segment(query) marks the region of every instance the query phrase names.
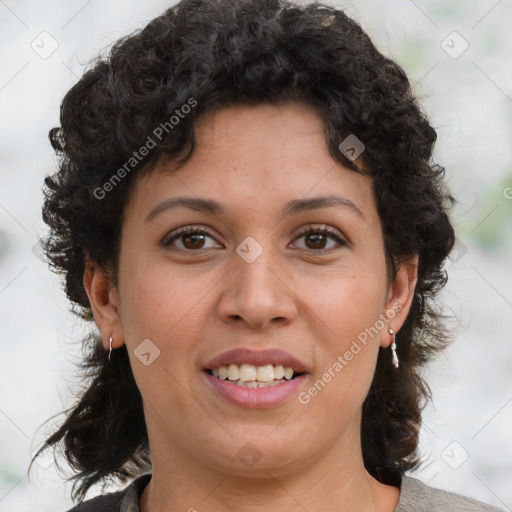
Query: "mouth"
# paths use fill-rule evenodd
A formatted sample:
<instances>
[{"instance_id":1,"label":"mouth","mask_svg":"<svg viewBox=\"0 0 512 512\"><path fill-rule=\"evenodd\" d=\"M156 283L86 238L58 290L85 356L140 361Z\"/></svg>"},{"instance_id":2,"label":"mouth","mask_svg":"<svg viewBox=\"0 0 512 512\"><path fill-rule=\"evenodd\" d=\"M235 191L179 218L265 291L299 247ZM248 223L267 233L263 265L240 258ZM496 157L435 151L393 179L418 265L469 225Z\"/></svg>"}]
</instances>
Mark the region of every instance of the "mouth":
<instances>
[{"instance_id":1,"label":"mouth","mask_svg":"<svg viewBox=\"0 0 512 512\"><path fill-rule=\"evenodd\" d=\"M275 407L285 402L303 386L309 373L303 363L286 352L276 349L261 351L255 351L247 349L235 349L215 357L203 367L203 373L210 388L216 395L240 407L255 408Z\"/></svg>"},{"instance_id":2,"label":"mouth","mask_svg":"<svg viewBox=\"0 0 512 512\"><path fill-rule=\"evenodd\" d=\"M238 386L249 388L264 388L277 386L305 374L307 372L299 372L288 366L269 364L257 366L252 364L244 363L240 365L232 363L228 365L222 365L216 368L208 369L203 370L210 375L220 380L227 380Z\"/></svg>"}]
</instances>

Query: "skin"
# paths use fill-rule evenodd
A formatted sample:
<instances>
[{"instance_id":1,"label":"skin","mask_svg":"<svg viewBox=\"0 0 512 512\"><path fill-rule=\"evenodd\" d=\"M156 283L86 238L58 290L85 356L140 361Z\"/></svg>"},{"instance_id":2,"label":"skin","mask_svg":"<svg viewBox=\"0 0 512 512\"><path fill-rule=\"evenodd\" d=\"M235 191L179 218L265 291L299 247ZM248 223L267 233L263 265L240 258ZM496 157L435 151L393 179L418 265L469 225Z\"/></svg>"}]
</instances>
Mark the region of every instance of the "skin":
<instances>
[{"instance_id":1,"label":"skin","mask_svg":"<svg viewBox=\"0 0 512 512\"><path fill-rule=\"evenodd\" d=\"M395 282L388 282L381 226L370 179L345 168L331 157L326 144L321 118L311 107L292 102L281 105L233 106L202 116L196 124L197 148L187 164L176 171L170 162L161 162L156 170L138 180L125 210L117 289L95 262L89 262L83 279L106 350L111 335L114 349L126 342L134 375L142 396L153 464L152 477L141 498L141 512L168 510L230 511L234 510L303 511L392 511L398 503L399 488L381 484L367 473L362 462L360 431L362 405L372 381L379 347L390 346L389 327L398 332L409 310L416 282L417 258L401 266ZM281 348L304 362L311 370L301 391L307 390L346 351L361 332L394 306L400 310L308 404L301 404L295 395L278 407L251 410L229 403L208 388L200 371L209 359L231 348ZM213 214L183 209L167 210L146 223L146 215L163 200L179 196L215 199L226 208L227 214ZM282 216L283 205L292 199L337 195L353 201L363 216L346 206L334 206ZM211 232L201 240L179 237L168 248L160 245L177 228L193 225ZM238 255L236 247L250 235L264 251L250 264ZM133 353L144 339L151 339L161 354L147 367ZM252 467L244 466L236 455L247 442L255 445L261 457ZM300 228L308 227L337 229L345 242L343 246L330 236L297 235Z\"/></svg>"}]
</instances>

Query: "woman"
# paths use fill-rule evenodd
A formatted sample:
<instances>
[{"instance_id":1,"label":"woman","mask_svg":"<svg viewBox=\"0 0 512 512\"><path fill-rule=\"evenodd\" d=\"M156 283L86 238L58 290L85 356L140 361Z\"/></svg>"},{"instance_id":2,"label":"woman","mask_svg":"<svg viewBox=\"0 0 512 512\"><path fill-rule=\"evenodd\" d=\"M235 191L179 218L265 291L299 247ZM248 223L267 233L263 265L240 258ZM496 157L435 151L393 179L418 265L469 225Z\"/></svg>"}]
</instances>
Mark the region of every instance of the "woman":
<instances>
[{"instance_id":1,"label":"woman","mask_svg":"<svg viewBox=\"0 0 512 512\"><path fill-rule=\"evenodd\" d=\"M61 157L59 171L46 179L43 216L51 231L45 250L55 269L65 274L66 293L82 317L98 327L84 342L89 351L83 367L88 386L59 429L46 442L61 447L75 472L74 499L82 500L92 484L114 478L132 482L123 490L80 503L72 511L253 510L397 511L414 510L499 510L474 500L426 486L404 473L416 466L421 410L430 393L418 370L450 341L434 299L447 280L442 266L455 242L448 212L452 198L442 185L443 169L430 162L436 134L416 103L403 70L378 52L362 29L341 11L318 4L299 6L283 1L181 1L138 33L116 42L108 58L100 59L67 94L61 107L61 127L50 131L51 143Z\"/></svg>"}]
</instances>

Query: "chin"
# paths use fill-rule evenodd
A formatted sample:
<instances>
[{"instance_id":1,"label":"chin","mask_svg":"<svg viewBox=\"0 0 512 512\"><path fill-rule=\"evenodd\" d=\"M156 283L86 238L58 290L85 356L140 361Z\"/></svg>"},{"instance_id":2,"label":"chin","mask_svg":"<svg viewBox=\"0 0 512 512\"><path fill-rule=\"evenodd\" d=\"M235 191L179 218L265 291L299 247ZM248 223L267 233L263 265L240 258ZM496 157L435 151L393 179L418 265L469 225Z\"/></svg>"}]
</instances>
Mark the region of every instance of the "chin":
<instances>
[{"instance_id":1,"label":"chin","mask_svg":"<svg viewBox=\"0 0 512 512\"><path fill-rule=\"evenodd\" d=\"M285 474L292 468L297 468L302 455L306 455L296 450L304 444L295 439L284 441L272 438L273 427L266 426L257 428L252 426L249 433L245 428L239 435L231 430L234 436L225 440L228 443L215 443L220 449L212 454L208 465L239 476L266 477L277 472Z\"/></svg>"}]
</instances>

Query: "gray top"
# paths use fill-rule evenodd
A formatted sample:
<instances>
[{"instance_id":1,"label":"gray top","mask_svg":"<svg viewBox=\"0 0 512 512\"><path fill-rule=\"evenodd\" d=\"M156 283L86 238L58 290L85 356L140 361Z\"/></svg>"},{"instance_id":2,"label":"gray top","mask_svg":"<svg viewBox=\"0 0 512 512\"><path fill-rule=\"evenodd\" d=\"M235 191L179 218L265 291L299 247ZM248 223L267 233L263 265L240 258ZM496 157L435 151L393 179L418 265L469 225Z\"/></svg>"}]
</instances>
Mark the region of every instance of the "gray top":
<instances>
[{"instance_id":1,"label":"gray top","mask_svg":"<svg viewBox=\"0 0 512 512\"><path fill-rule=\"evenodd\" d=\"M413 477L403 476L401 481L399 501L394 512L504 512L504 510L461 495L430 487ZM151 473L145 473L134 480L123 490L98 496L75 506L67 512L140 512L139 503L142 492L151 479Z\"/></svg>"}]
</instances>

